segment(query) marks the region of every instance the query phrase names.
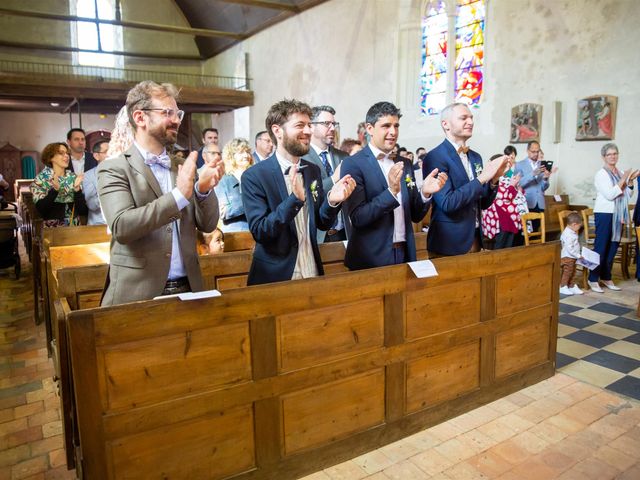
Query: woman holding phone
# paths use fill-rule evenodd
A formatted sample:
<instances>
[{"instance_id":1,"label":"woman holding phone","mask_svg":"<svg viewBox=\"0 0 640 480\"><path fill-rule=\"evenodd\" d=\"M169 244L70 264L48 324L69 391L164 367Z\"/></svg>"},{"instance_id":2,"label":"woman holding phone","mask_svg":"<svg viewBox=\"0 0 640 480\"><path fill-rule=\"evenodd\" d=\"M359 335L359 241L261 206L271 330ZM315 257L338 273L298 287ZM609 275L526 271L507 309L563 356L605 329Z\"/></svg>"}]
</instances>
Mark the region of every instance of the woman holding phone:
<instances>
[{"instance_id":1,"label":"woman holding phone","mask_svg":"<svg viewBox=\"0 0 640 480\"><path fill-rule=\"evenodd\" d=\"M594 208L595 229L596 227L594 249L600 256L600 265L589 273L589 286L595 292L604 293L598 281L611 290L621 290L612 282L611 271L614 257L618 248L624 226L630 223L628 207L628 201L633 192L634 181L639 175L640 171L631 169L620 171L617 167L619 156L618 147L613 143L606 143L601 150L601 154L604 165L595 175L594 182L597 192Z\"/></svg>"}]
</instances>

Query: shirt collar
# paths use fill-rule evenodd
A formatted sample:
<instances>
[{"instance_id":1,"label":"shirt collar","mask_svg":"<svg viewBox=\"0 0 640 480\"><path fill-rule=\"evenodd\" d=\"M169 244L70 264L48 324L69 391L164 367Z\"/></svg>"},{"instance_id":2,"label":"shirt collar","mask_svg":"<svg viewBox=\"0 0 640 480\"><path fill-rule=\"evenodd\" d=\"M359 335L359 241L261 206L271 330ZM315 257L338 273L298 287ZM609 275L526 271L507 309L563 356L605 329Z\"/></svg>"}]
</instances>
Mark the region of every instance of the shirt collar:
<instances>
[{"instance_id":1,"label":"shirt collar","mask_svg":"<svg viewBox=\"0 0 640 480\"><path fill-rule=\"evenodd\" d=\"M453 146L457 153L458 151L458 149L464 145L461 144L459 145L455 143L450 139L447 136L446 140Z\"/></svg>"},{"instance_id":2,"label":"shirt collar","mask_svg":"<svg viewBox=\"0 0 640 480\"><path fill-rule=\"evenodd\" d=\"M152 152L147 151L142 147L134 140L133 144L134 144L137 149L144 160L148 158L149 157L153 157L157 156L151 153ZM166 155L166 148L164 148L162 152L158 156Z\"/></svg>"},{"instance_id":3,"label":"shirt collar","mask_svg":"<svg viewBox=\"0 0 640 480\"><path fill-rule=\"evenodd\" d=\"M293 163L288 160L288 159L281 157L276 151L275 155L278 162L283 173L289 168L293 166Z\"/></svg>"},{"instance_id":4,"label":"shirt collar","mask_svg":"<svg viewBox=\"0 0 640 480\"><path fill-rule=\"evenodd\" d=\"M373 154L377 161L379 155L381 154L385 156L385 159L387 159L389 154L382 151L376 147L371 143L368 143L369 147L371 150Z\"/></svg>"},{"instance_id":5,"label":"shirt collar","mask_svg":"<svg viewBox=\"0 0 640 480\"><path fill-rule=\"evenodd\" d=\"M315 145L316 144L311 143L311 146L319 157L320 155L320 153L324 151L330 153L329 151L329 147L325 148L326 149L321 149Z\"/></svg>"}]
</instances>

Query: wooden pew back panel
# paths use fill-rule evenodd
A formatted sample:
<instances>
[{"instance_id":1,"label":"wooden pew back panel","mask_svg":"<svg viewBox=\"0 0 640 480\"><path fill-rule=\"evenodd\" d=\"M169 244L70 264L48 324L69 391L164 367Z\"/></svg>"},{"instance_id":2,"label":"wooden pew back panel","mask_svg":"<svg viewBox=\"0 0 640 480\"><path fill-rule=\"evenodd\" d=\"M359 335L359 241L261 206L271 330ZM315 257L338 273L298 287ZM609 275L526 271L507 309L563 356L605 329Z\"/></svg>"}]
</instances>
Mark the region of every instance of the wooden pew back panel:
<instances>
[{"instance_id":1,"label":"wooden pew back panel","mask_svg":"<svg viewBox=\"0 0 640 480\"><path fill-rule=\"evenodd\" d=\"M400 438L554 374L559 275L559 243L434 260L440 276L417 280L406 264L304 280L228 290L220 297L184 303L172 298L69 313L69 327L73 364L84 366L73 371L86 478L150 478L174 475L192 478L295 478Z\"/></svg>"}]
</instances>

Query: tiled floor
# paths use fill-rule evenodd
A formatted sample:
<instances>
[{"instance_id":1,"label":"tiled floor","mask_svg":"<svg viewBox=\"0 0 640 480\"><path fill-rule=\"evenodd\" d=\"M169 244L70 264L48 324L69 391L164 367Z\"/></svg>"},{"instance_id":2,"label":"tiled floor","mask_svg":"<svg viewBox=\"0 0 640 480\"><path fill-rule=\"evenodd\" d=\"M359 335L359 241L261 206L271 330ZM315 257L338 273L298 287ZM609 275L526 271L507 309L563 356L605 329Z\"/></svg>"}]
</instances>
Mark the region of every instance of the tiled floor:
<instances>
[{"instance_id":1,"label":"tiled floor","mask_svg":"<svg viewBox=\"0 0 640 480\"><path fill-rule=\"evenodd\" d=\"M557 366L559 371L602 388L640 400L640 321L636 315L636 311L640 284L634 280L622 282L618 279L618 284L624 288L621 292L614 292L606 289L604 294L589 292L585 295L565 297L561 299L559 320Z\"/></svg>"},{"instance_id":2,"label":"tiled floor","mask_svg":"<svg viewBox=\"0 0 640 480\"><path fill-rule=\"evenodd\" d=\"M306 480L410 479L463 480L498 478L505 480L640 479L640 402L615 393L619 391L634 397L638 378L637 329L632 328L638 321L629 311L637 301L640 284L628 281L623 291L563 298L558 357L562 372L552 378L444 423L346 462L308 476ZM64 462L58 400L54 391L52 362L46 355L43 326L35 327L32 318L31 270L23 251L23 278L17 282L10 275L10 270L0 270L0 480L74 479L74 472L67 471Z\"/></svg>"}]
</instances>

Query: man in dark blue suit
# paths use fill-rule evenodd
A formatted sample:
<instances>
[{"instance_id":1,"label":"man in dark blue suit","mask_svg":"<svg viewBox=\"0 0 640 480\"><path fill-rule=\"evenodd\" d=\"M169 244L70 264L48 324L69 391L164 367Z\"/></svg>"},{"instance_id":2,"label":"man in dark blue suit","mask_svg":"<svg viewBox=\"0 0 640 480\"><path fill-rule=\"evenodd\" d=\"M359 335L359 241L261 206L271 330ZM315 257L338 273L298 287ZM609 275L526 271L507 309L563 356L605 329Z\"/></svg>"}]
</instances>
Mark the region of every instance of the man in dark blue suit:
<instances>
[{"instance_id":1,"label":"man in dark blue suit","mask_svg":"<svg viewBox=\"0 0 640 480\"><path fill-rule=\"evenodd\" d=\"M311 132L311 107L297 100L284 100L273 105L267 114L266 127L277 149L273 155L246 170L241 178L243 203L249 226L256 243L247 284L251 285L313 277L324 274L316 239L317 229L326 230L332 226L343 202L353 191L356 183L348 176L342 177L325 196L320 169L313 163L299 159L309 151Z\"/></svg>"},{"instance_id":2,"label":"man in dark blue suit","mask_svg":"<svg viewBox=\"0 0 640 480\"><path fill-rule=\"evenodd\" d=\"M473 133L473 116L467 105L459 102L446 106L441 113L441 122L446 138L439 146L429 152L423 162L423 175L435 168L448 174L448 180L440 191L434 194L434 204L428 231L427 246L431 255L456 255L479 251L481 247L481 234L480 211L489 207L495 198L499 178L508 166L508 156L503 156L489 162L483 167L481 156L467 147L466 143Z\"/></svg>"},{"instance_id":3,"label":"man in dark blue suit","mask_svg":"<svg viewBox=\"0 0 640 480\"><path fill-rule=\"evenodd\" d=\"M422 220L430 207L431 195L439 190L446 183L447 175L434 170L426 176L421 191L417 188L411 162L407 159L393 157L392 151L398 140L400 112L396 106L388 102L378 102L370 108L366 116L366 129L370 139L369 144L362 150L342 162L342 174L351 176L356 182L356 189L346 202L347 212L352 224L352 231L348 244L344 265L353 270L396 264L417 260L412 223Z\"/></svg>"},{"instance_id":4,"label":"man in dark blue suit","mask_svg":"<svg viewBox=\"0 0 640 480\"><path fill-rule=\"evenodd\" d=\"M67 133L67 142L70 152L70 162L69 167L77 175L79 175L89 171L97 166L97 162L92 153L86 151L86 138L85 131L80 128L71 128Z\"/></svg>"},{"instance_id":5,"label":"man in dark blue suit","mask_svg":"<svg viewBox=\"0 0 640 480\"><path fill-rule=\"evenodd\" d=\"M252 154L253 159L253 163L256 164L261 161L265 160L271 156L273 151L273 144L269 133L265 130L266 131L261 131L256 134L254 144L255 148Z\"/></svg>"}]
</instances>

